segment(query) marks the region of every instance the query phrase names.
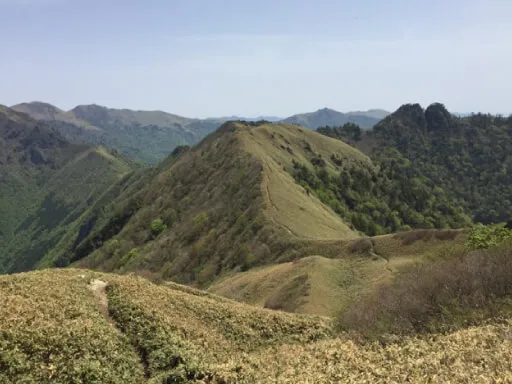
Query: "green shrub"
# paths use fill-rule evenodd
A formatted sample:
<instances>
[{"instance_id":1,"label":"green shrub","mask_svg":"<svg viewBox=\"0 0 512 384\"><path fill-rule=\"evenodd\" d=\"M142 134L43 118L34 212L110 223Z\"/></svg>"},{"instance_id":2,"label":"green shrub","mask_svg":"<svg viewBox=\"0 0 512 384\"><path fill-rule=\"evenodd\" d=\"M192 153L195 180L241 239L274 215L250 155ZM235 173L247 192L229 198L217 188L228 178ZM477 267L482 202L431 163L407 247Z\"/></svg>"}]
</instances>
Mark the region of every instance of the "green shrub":
<instances>
[{"instance_id":1,"label":"green shrub","mask_svg":"<svg viewBox=\"0 0 512 384\"><path fill-rule=\"evenodd\" d=\"M137 248L133 248L121 258L120 263L123 266L129 261L134 258L137 257L138 253L138 249Z\"/></svg>"},{"instance_id":2,"label":"green shrub","mask_svg":"<svg viewBox=\"0 0 512 384\"><path fill-rule=\"evenodd\" d=\"M157 219L152 221L150 230L151 230L152 235L156 237L167 229L167 225L164 223L162 219Z\"/></svg>"},{"instance_id":3,"label":"green shrub","mask_svg":"<svg viewBox=\"0 0 512 384\"><path fill-rule=\"evenodd\" d=\"M512 230L509 229L503 226L496 225L492 226L476 225L472 230L466 244L467 247L474 250L479 249L485 249L494 246L498 245L508 240L512 240Z\"/></svg>"}]
</instances>

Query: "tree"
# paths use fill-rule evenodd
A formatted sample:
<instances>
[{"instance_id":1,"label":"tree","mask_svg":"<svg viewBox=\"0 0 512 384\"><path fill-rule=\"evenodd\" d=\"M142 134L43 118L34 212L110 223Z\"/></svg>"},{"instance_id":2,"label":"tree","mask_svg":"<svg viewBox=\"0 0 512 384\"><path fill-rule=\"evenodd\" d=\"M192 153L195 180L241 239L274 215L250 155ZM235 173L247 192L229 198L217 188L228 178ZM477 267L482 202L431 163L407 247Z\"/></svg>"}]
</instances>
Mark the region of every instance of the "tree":
<instances>
[{"instance_id":1,"label":"tree","mask_svg":"<svg viewBox=\"0 0 512 384\"><path fill-rule=\"evenodd\" d=\"M152 221L150 230L151 230L152 235L155 237L159 235L159 234L163 232L167 229L167 225L164 223L162 219L156 219Z\"/></svg>"}]
</instances>

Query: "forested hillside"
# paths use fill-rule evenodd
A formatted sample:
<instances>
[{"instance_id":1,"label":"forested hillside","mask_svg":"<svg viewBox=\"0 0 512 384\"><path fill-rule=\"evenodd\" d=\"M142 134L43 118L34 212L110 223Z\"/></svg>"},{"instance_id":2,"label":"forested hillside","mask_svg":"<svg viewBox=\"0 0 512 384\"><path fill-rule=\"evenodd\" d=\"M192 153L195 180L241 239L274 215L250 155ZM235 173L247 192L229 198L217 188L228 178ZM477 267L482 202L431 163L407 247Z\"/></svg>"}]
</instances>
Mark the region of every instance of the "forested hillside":
<instances>
[{"instance_id":1,"label":"forested hillside","mask_svg":"<svg viewBox=\"0 0 512 384\"><path fill-rule=\"evenodd\" d=\"M475 221L486 223L506 221L512 213L512 117L493 116L488 114L475 114L460 118L449 113L442 104L432 104L425 111L419 104L409 104L403 106L375 126L373 130L364 132L354 125L347 125L340 127L325 127L318 130L320 133L346 141L368 154L384 173L393 173L413 184L422 181L429 189L414 192L415 197L423 193L430 198L434 195L446 196L450 209L461 210ZM441 226L451 223L439 222ZM410 192L414 191L414 185L411 185Z\"/></svg>"},{"instance_id":2,"label":"forested hillside","mask_svg":"<svg viewBox=\"0 0 512 384\"><path fill-rule=\"evenodd\" d=\"M101 147L93 148L83 144L75 144L67 141L54 129L27 116L5 107L0 108L0 272L9 272L26 270L34 268L43 260L46 254L80 219L100 197L105 196L111 185L132 170L132 165L115 154Z\"/></svg>"}]
</instances>

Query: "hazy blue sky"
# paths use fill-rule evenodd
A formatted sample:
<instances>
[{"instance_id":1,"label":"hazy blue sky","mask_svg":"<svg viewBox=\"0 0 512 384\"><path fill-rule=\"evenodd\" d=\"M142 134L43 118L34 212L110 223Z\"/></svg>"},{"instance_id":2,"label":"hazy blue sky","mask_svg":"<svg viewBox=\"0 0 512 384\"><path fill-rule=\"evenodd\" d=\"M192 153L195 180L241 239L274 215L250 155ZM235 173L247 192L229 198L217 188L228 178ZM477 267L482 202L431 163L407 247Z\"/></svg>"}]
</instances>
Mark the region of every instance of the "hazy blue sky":
<instances>
[{"instance_id":1,"label":"hazy blue sky","mask_svg":"<svg viewBox=\"0 0 512 384\"><path fill-rule=\"evenodd\" d=\"M138 109L159 109L187 116L254 115L286 115L329 107L343 111L374 108L395 109L405 102L419 102L424 105L434 101L444 102L451 111L483 111L509 114L512 110L512 1L508 0L372 0L347 1L339 0L182 0L141 1L93 0L0 0L0 103L9 105L23 101L42 100L67 109L79 104L95 103L108 106Z\"/></svg>"}]
</instances>

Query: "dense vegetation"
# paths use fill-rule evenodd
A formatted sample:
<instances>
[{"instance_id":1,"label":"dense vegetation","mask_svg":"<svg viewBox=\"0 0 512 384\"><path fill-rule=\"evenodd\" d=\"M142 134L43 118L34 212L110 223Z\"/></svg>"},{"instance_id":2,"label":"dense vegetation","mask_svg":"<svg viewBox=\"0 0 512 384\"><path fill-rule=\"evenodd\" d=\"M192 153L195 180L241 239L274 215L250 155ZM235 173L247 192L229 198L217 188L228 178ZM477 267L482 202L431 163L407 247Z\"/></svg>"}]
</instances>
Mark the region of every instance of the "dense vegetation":
<instances>
[{"instance_id":1,"label":"dense vegetation","mask_svg":"<svg viewBox=\"0 0 512 384\"><path fill-rule=\"evenodd\" d=\"M409 228L459 228L469 223L469 219L465 216L461 207L447 197L445 192L414 171L409 161L397 162L392 160L377 167L370 164L346 164L334 156L332 160L339 166L339 170L334 174L325 169L325 161L320 158L314 159L314 170L295 162L294 178L302 185L317 196L324 203L330 207L358 230L372 236L393 232Z\"/></svg>"},{"instance_id":2,"label":"dense vegetation","mask_svg":"<svg viewBox=\"0 0 512 384\"><path fill-rule=\"evenodd\" d=\"M350 126L338 127L324 127L318 132L351 142L358 148L370 155L376 164L385 169L392 164L407 164L409 173L447 196L453 207L463 207L465 213L475 221L486 223L506 221L510 216L512 208L512 171L512 156L512 116L507 118L485 114L475 114L462 118L452 116L442 104L432 104L425 111L417 104L403 106L375 126L373 130L359 134L357 129Z\"/></svg>"},{"instance_id":3,"label":"dense vegetation","mask_svg":"<svg viewBox=\"0 0 512 384\"><path fill-rule=\"evenodd\" d=\"M363 131L359 125L352 123L347 123L341 126L331 126L327 125L319 128L316 130L321 134L341 140L354 145L354 143L361 140L362 134Z\"/></svg>"},{"instance_id":4,"label":"dense vegetation","mask_svg":"<svg viewBox=\"0 0 512 384\"><path fill-rule=\"evenodd\" d=\"M356 330L367 336L374 337L391 333L400 335L420 332L444 332L481 323L486 320L501 317L510 318L512 311L512 252L510 241L512 237L512 231L501 227L487 228L479 225L471 233L468 239L466 250L456 249L426 263L421 263L409 268L395 280L393 284L384 286L367 298L356 303L339 317L339 325L346 330Z\"/></svg>"}]
</instances>

